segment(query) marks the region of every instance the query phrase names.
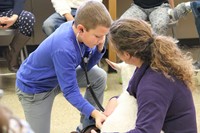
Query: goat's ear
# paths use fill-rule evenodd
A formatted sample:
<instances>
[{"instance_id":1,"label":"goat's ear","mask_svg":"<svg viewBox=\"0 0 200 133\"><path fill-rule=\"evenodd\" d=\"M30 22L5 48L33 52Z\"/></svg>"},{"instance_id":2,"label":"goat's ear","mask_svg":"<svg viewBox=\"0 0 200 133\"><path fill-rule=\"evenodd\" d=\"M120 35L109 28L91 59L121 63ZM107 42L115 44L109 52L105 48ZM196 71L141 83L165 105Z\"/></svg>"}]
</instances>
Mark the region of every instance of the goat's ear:
<instances>
[{"instance_id":1,"label":"goat's ear","mask_svg":"<svg viewBox=\"0 0 200 133\"><path fill-rule=\"evenodd\" d=\"M105 59L109 66L111 66L114 70L119 71L121 70L120 64L116 63L113 62L108 59Z\"/></svg>"}]
</instances>

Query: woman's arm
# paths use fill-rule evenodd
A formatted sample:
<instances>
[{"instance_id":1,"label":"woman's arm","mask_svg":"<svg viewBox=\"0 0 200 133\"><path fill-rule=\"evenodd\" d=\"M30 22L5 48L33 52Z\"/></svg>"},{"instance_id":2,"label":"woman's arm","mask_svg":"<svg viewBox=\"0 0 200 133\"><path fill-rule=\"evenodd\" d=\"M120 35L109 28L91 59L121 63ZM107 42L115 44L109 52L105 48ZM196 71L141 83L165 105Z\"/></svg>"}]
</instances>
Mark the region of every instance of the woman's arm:
<instances>
[{"instance_id":1,"label":"woman's arm","mask_svg":"<svg viewBox=\"0 0 200 133\"><path fill-rule=\"evenodd\" d=\"M118 104L117 102L117 98L116 97L112 97L114 98L111 98L105 108L105 109L104 113L103 111L104 115L109 116L111 113L112 115L113 110L114 111Z\"/></svg>"}]
</instances>

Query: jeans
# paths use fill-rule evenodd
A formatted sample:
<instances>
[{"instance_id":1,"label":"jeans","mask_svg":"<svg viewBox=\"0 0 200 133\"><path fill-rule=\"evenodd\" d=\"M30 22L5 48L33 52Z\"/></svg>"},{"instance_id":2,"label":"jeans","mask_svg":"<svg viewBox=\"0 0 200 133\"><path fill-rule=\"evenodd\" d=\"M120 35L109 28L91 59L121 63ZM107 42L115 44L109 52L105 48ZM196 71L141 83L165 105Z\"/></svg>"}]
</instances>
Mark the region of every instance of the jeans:
<instances>
[{"instance_id":1,"label":"jeans","mask_svg":"<svg viewBox=\"0 0 200 133\"><path fill-rule=\"evenodd\" d=\"M59 85L49 92L45 92L37 94L28 94L21 92L19 88L17 88L17 94L22 105L25 115L26 119L32 128L35 132L36 133L50 133L50 124L51 112L54 99L58 93L59 95L60 91L61 93ZM107 77L107 73L96 65L89 71L88 72L88 77L90 81L93 90L101 104L103 103L104 90L106 86ZM87 86L86 80L83 69L79 67L76 69L77 75L77 81L80 88L85 87ZM85 98L94 106L98 109L98 108L89 91L90 90L86 90L84 97ZM83 123L83 127L90 125L95 123L93 119L89 120L89 119L83 116L81 118L81 122ZM67 115L65 116L69 115L71 114L65 114Z\"/></svg>"},{"instance_id":2,"label":"jeans","mask_svg":"<svg viewBox=\"0 0 200 133\"><path fill-rule=\"evenodd\" d=\"M48 36L54 32L61 24L67 21L65 17L60 15L61 14L55 13L53 14L46 19L43 24L42 29L44 33ZM71 11L72 16L75 16L76 12L76 9L74 8L72 8Z\"/></svg>"},{"instance_id":3,"label":"jeans","mask_svg":"<svg viewBox=\"0 0 200 133\"><path fill-rule=\"evenodd\" d=\"M195 19L195 23L198 34L199 38L200 36L200 2L198 1L193 1L195 2L191 2L192 13L193 13Z\"/></svg>"}]
</instances>

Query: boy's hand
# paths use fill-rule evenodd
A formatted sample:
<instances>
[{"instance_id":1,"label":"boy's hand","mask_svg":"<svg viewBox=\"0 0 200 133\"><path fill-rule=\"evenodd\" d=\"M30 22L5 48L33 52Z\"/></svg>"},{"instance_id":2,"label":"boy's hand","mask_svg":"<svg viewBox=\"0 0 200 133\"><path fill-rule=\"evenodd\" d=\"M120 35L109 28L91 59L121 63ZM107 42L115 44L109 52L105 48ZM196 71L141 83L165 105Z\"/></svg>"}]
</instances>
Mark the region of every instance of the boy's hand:
<instances>
[{"instance_id":1,"label":"boy's hand","mask_svg":"<svg viewBox=\"0 0 200 133\"><path fill-rule=\"evenodd\" d=\"M103 114L97 110L94 110L91 115L95 120L96 124L95 124L97 128L99 128L100 129L103 123L106 119L107 117Z\"/></svg>"},{"instance_id":2,"label":"boy's hand","mask_svg":"<svg viewBox=\"0 0 200 133\"><path fill-rule=\"evenodd\" d=\"M105 41L105 36L103 36L103 40L102 38L97 46L98 48L99 53L100 52L103 50Z\"/></svg>"}]
</instances>

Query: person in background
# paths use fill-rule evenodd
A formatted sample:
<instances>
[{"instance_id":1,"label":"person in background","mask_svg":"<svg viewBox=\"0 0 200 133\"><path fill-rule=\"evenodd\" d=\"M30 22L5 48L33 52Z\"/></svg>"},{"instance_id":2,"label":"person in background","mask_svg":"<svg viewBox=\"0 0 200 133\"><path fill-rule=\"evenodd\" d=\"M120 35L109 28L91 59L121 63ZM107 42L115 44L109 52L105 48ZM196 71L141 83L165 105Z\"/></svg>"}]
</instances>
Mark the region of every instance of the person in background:
<instances>
[{"instance_id":1,"label":"person in background","mask_svg":"<svg viewBox=\"0 0 200 133\"><path fill-rule=\"evenodd\" d=\"M0 133L34 133L28 123L24 120L18 118L14 115L10 109L4 106L0 105L0 117L1 115L0 120Z\"/></svg>"},{"instance_id":2,"label":"person in background","mask_svg":"<svg viewBox=\"0 0 200 133\"><path fill-rule=\"evenodd\" d=\"M120 18L134 18L141 19L147 21L149 21L155 33L161 35L166 35L167 33L168 25L170 21L170 17L169 16L168 11L170 8L174 8L174 0L133 0L133 2L131 6Z\"/></svg>"},{"instance_id":3,"label":"person in background","mask_svg":"<svg viewBox=\"0 0 200 133\"><path fill-rule=\"evenodd\" d=\"M54 32L59 26L65 22L69 21L74 20L75 15L78 7L83 3L89 0L51 0L51 1L56 12L54 13L45 20L43 24L42 28L45 34L48 36ZM101 2L103 1L101 0L96 0Z\"/></svg>"},{"instance_id":4,"label":"person in background","mask_svg":"<svg viewBox=\"0 0 200 133\"><path fill-rule=\"evenodd\" d=\"M3 54L4 58L7 60L8 64L8 69L12 72L17 72L18 69L20 65L18 59L20 51L27 43L31 36L33 32L34 22L35 24L35 19L34 15L30 12L24 10L24 8L25 0L0 0L0 29L6 29L10 28L17 29L17 30L10 44L9 43L9 48L4 51Z\"/></svg>"},{"instance_id":5,"label":"person in background","mask_svg":"<svg viewBox=\"0 0 200 133\"><path fill-rule=\"evenodd\" d=\"M169 9L168 12L168 13L172 19L173 21L177 21L181 18L185 16L192 11L191 7L191 3L193 2L184 2L180 3L175 7L173 9Z\"/></svg>"},{"instance_id":6,"label":"person in background","mask_svg":"<svg viewBox=\"0 0 200 133\"><path fill-rule=\"evenodd\" d=\"M83 128L87 126L96 123L97 128L100 128L102 123L106 118L98 109L95 102L88 89L87 89L83 98L80 92L80 87L86 87L87 85L85 75L83 58L88 56L89 60L87 66L88 76L93 90L102 105L104 90L106 86L107 73L96 65L105 53L106 49L104 43L106 34L107 35L112 22L112 19L107 9L101 2L95 1L88 1L80 5L75 18L74 21L69 21L63 24L54 32L42 42L36 50L30 54L28 58L23 62L18 71L16 77L17 94L24 110L25 116L32 128L37 133L50 133L50 126L51 112L54 99L57 94L61 92L66 99L83 114L81 121Z\"/></svg>"},{"instance_id":7,"label":"person in background","mask_svg":"<svg viewBox=\"0 0 200 133\"><path fill-rule=\"evenodd\" d=\"M184 54L178 47L173 38L154 34L149 24L143 20L133 19L120 19L112 23L108 37L119 58L126 63L134 65L137 67L134 74L130 80L127 90L129 94L135 97L137 101L138 107L137 117L136 121L135 128L127 132L130 133L158 133L162 130L166 133L197 133L196 114L192 94L191 92L194 88L194 68L192 64L193 60L188 54ZM111 107L109 112L113 111L117 105L111 98Z\"/></svg>"},{"instance_id":8,"label":"person in background","mask_svg":"<svg viewBox=\"0 0 200 133\"><path fill-rule=\"evenodd\" d=\"M192 12L193 17L194 15L195 24L198 35L199 38L200 36L200 1L189 1L187 2L183 2L178 4L174 9L171 9L167 12L170 14L171 18L173 21L177 21L181 18L186 16L188 13ZM193 64L198 72L200 68L200 61L197 61L193 63Z\"/></svg>"}]
</instances>

